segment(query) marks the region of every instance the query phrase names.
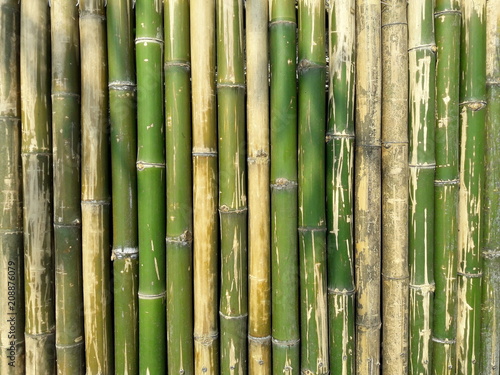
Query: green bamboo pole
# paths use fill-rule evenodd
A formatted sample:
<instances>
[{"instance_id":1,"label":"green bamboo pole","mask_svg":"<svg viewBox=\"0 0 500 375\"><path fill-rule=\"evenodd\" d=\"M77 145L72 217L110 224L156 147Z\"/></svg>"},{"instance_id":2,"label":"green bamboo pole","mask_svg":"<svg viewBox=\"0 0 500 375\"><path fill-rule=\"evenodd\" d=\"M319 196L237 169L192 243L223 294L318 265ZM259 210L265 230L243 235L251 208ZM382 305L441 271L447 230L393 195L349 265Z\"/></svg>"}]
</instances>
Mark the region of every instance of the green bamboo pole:
<instances>
[{"instance_id":1,"label":"green bamboo pole","mask_svg":"<svg viewBox=\"0 0 500 375\"><path fill-rule=\"evenodd\" d=\"M381 354L383 373L393 375L406 374L408 370L408 289L409 283L408 258L408 117L408 30L406 12L407 4L406 0L391 0L382 3L382 236L382 332L383 342Z\"/></svg>"},{"instance_id":2,"label":"green bamboo pole","mask_svg":"<svg viewBox=\"0 0 500 375\"><path fill-rule=\"evenodd\" d=\"M23 225L22 206L21 139L20 74L19 68L20 38L20 3L16 0L1 0L0 5L0 71L0 153L3 158L0 169L0 289L2 296L0 306L0 373L8 375L24 375L25 363L24 334L24 298L23 275Z\"/></svg>"},{"instance_id":3,"label":"green bamboo pole","mask_svg":"<svg viewBox=\"0 0 500 375\"><path fill-rule=\"evenodd\" d=\"M484 197L482 206L484 223L482 252L484 277L482 289L481 354L480 374L489 375L497 375L500 367L500 261L500 227L498 221L500 213L500 202L497 187L500 180L498 162L500 155L500 22L500 0L487 0L486 29L486 79L487 100L485 158L485 176Z\"/></svg>"},{"instance_id":4,"label":"green bamboo pole","mask_svg":"<svg viewBox=\"0 0 500 375\"><path fill-rule=\"evenodd\" d=\"M50 87L49 10L47 1L21 2L21 45L20 62L21 84L23 184L25 298L25 308L26 372L31 374L40 373L53 373L55 369L55 322L54 299L54 282L52 222L52 197L51 190L52 184Z\"/></svg>"},{"instance_id":5,"label":"green bamboo pole","mask_svg":"<svg viewBox=\"0 0 500 375\"><path fill-rule=\"evenodd\" d=\"M481 216L482 188L484 181L484 164L486 96L486 53L485 42L486 0L462 1L462 17L460 91L460 125L461 129L460 170L458 260L457 273L458 277L457 326L457 373L462 374L474 375L479 373L480 359L481 290L482 284L481 230L482 224Z\"/></svg>"},{"instance_id":6,"label":"green bamboo pole","mask_svg":"<svg viewBox=\"0 0 500 375\"><path fill-rule=\"evenodd\" d=\"M329 20L329 107L328 130L326 135L327 145L327 168L326 172L327 190L327 211L328 291L330 374L353 374L355 370L355 296L353 242L353 202L354 136L355 40L355 2L352 0L331 1L328 8Z\"/></svg>"},{"instance_id":7,"label":"green bamboo pole","mask_svg":"<svg viewBox=\"0 0 500 375\"><path fill-rule=\"evenodd\" d=\"M456 312L456 279L457 265L456 261L458 233L459 151L459 110L458 101L459 89L460 27L461 17L459 0L437 0L434 12L435 18L435 33L437 50L436 73L436 118L435 123L436 153L435 198L435 243L434 267L436 287L434 301L433 326L433 350L432 355L433 359L432 374L455 374Z\"/></svg>"},{"instance_id":8,"label":"green bamboo pole","mask_svg":"<svg viewBox=\"0 0 500 375\"><path fill-rule=\"evenodd\" d=\"M139 374L166 374L166 309L165 290L166 286L165 221L165 176L163 94L163 3L158 0L153 1L141 0L136 2L136 42L138 145L137 166L138 192L139 254L140 259L139 276Z\"/></svg>"},{"instance_id":9,"label":"green bamboo pole","mask_svg":"<svg viewBox=\"0 0 500 375\"><path fill-rule=\"evenodd\" d=\"M249 291L248 348L249 374L271 374L271 328L270 229L269 154L269 96L268 73L268 13L269 5L267 0L247 0L246 5L247 96L247 133L248 175L248 284Z\"/></svg>"},{"instance_id":10,"label":"green bamboo pole","mask_svg":"<svg viewBox=\"0 0 500 375\"><path fill-rule=\"evenodd\" d=\"M311 374L327 374L329 370L326 261L325 170L325 132L326 128L324 91L325 83L325 5L324 0L301 0L298 4L298 152L298 225L300 264L301 326L301 372Z\"/></svg>"},{"instance_id":11,"label":"green bamboo pole","mask_svg":"<svg viewBox=\"0 0 500 375\"><path fill-rule=\"evenodd\" d=\"M220 246L221 258L220 315L221 334L220 353L220 374L242 374L247 372L247 316L248 312L247 291L247 210L245 143L245 90L243 32L243 0L218 0L216 4L217 56L217 82L219 157L219 205L221 242Z\"/></svg>"},{"instance_id":12,"label":"green bamboo pole","mask_svg":"<svg viewBox=\"0 0 500 375\"><path fill-rule=\"evenodd\" d=\"M51 3L52 86L52 132L53 156L54 222L56 321L56 339L57 370L58 374L85 374L85 354L83 316L82 254L81 211L80 146L80 54L78 19L78 8L75 2L55 0Z\"/></svg>"},{"instance_id":13,"label":"green bamboo pole","mask_svg":"<svg viewBox=\"0 0 500 375\"><path fill-rule=\"evenodd\" d=\"M166 228L167 274L167 314L168 374L194 374L193 325L193 284L192 261L192 182L191 137L190 46L189 22L190 8L190 0L166 0L165 5L165 111L166 146L167 181L166 212L167 217Z\"/></svg>"},{"instance_id":14,"label":"green bamboo pole","mask_svg":"<svg viewBox=\"0 0 500 375\"><path fill-rule=\"evenodd\" d=\"M111 257L110 244L110 201L108 159L109 146L106 132L108 124L107 55L106 48L105 11L103 0L81 0L80 5L80 24L81 87L82 139L81 145L82 165L82 249L84 297L84 312L86 367L86 374L108 374L114 372L110 272L110 261Z\"/></svg>"},{"instance_id":15,"label":"green bamboo pole","mask_svg":"<svg viewBox=\"0 0 500 375\"><path fill-rule=\"evenodd\" d=\"M114 287L114 353L116 374L138 374L138 368L138 266L137 201L137 185L136 156L137 150L136 127L136 104L135 61L133 33L133 5L131 0L107 0L107 16L108 68L109 75L108 79L111 133L111 148L112 198L113 250L112 254Z\"/></svg>"},{"instance_id":16,"label":"green bamboo pole","mask_svg":"<svg viewBox=\"0 0 500 375\"><path fill-rule=\"evenodd\" d=\"M271 166L270 170L271 192L272 280L272 346L273 374L300 374L300 323L299 300L299 270L297 224L297 160L295 156L297 148L297 105L296 72L296 27L295 0L271 0L270 12L269 40L271 77L270 92L270 106Z\"/></svg>"},{"instance_id":17,"label":"green bamboo pole","mask_svg":"<svg viewBox=\"0 0 500 375\"><path fill-rule=\"evenodd\" d=\"M218 205L217 136L215 82L215 0L191 0L190 17L192 100L192 150L193 172L193 260L194 328L195 373L219 374L218 300Z\"/></svg>"},{"instance_id":18,"label":"green bamboo pole","mask_svg":"<svg viewBox=\"0 0 500 375\"><path fill-rule=\"evenodd\" d=\"M356 374L378 374L380 365L380 271L381 239L381 148L380 140L381 132L381 42L380 38L381 20L381 3L375 0L364 0L356 2L356 122L356 130L354 210L355 223L354 227L357 298L356 345Z\"/></svg>"},{"instance_id":19,"label":"green bamboo pole","mask_svg":"<svg viewBox=\"0 0 500 375\"><path fill-rule=\"evenodd\" d=\"M433 259L434 253L434 186L435 164L434 126L435 118L435 62L434 21L433 16L434 4L432 0L411 1L408 6L409 52L409 161L410 175L409 190L410 208L409 223L410 305L409 329L410 333L409 349L410 353L409 374L429 374L432 367L432 328L434 281Z\"/></svg>"}]
</instances>

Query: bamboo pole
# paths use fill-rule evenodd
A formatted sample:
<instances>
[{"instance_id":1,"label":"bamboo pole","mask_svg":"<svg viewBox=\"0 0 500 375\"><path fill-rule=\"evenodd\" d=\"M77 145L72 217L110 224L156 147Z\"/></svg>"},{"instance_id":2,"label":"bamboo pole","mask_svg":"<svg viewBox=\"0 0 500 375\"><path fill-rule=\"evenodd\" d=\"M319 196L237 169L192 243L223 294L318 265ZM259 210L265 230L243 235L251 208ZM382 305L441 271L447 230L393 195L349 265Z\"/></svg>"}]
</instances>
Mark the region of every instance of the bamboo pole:
<instances>
[{"instance_id":1,"label":"bamboo pole","mask_svg":"<svg viewBox=\"0 0 500 375\"><path fill-rule=\"evenodd\" d=\"M159 0L150 1L141 0L136 3L136 42L138 143L137 166L138 192L139 255L140 259L139 272L139 374L166 374L166 306L165 293L166 289L165 218L165 147L163 108L164 104L163 95L163 3Z\"/></svg>"},{"instance_id":2,"label":"bamboo pole","mask_svg":"<svg viewBox=\"0 0 500 375\"><path fill-rule=\"evenodd\" d=\"M482 276L481 239L482 218L481 217L482 189L484 182L484 158L486 98L485 42L486 0L478 1L462 1L462 16L460 92L460 125L461 129L460 170L458 259L457 342L457 373L473 375L479 373L480 357L481 291Z\"/></svg>"},{"instance_id":3,"label":"bamboo pole","mask_svg":"<svg viewBox=\"0 0 500 375\"><path fill-rule=\"evenodd\" d=\"M409 284L408 261L408 124L408 28L406 15L407 1L392 0L382 3L382 322L382 366L384 374L406 374L408 370L408 289Z\"/></svg>"},{"instance_id":4,"label":"bamboo pole","mask_svg":"<svg viewBox=\"0 0 500 375\"><path fill-rule=\"evenodd\" d=\"M137 222L137 186L136 155L137 151L136 124L136 95L133 29L133 5L131 0L107 0L107 25L109 77L108 79L111 134L110 138L111 148L112 189L113 203L112 207L113 249L112 253L114 286L114 353L116 374L138 374L138 352L138 245Z\"/></svg>"},{"instance_id":5,"label":"bamboo pole","mask_svg":"<svg viewBox=\"0 0 500 375\"><path fill-rule=\"evenodd\" d=\"M296 27L295 0L271 0L270 12L269 40L271 78L270 89L271 163L270 175L271 185L272 285L272 347L273 373L296 374L300 373L300 333L298 239L297 234L297 160L295 156L297 148L297 104L296 71Z\"/></svg>"},{"instance_id":6,"label":"bamboo pole","mask_svg":"<svg viewBox=\"0 0 500 375\"><path fill-rule=\"evenodd\" d=\"M105 11L103 0L81 0L80 6L81 85L82 139L82 232L84 312L86 367L86 374L108 374L114 372L110 272L110 202L108 156L109 148L107 135L108 117L107 65Z\"/></svg>"},{"instance_id":7,"label":"bamboo pole","mask_svg":"<svg viewBox=\"0 0 500 375\"><path fill-rule=\"evenodd\" d=\"M459 0L438 0L434 9L437 54L436 69L436 118L435 122L436 142L435 210L435 247L434 266L436 290L435 290L432 339L433 343L433 374L455 374L456 312L457 265L456 261L458 234L459 142L459 108L458 104L459 82L460 34L461 17Z\"/></svg>"},{"instance_id":8,"label":"bamboo pole","mask_svg":"<svg viewBox=\"0 0 500 375\"><path fill-rule=\"evenodd\" d=\"M22 145L24 217L24 254L26 323L25 328L26 352L26 373L53 373L55 369L55 328L53 258L52 213L51 122L49 61L50 57L49 40L49 9L46 0L27 2L21 2L21 49L20 58L22 125Z\"/></svg>"},{"instance_id":9,"label":"bamboo pole","mask_svg":"<svg viewBox=\"0 0 500 375\"><path fill-rule=\"evenodd\" d=\"M0 373L7 375L24 375L25 361L24 334L24 297L23 274L23 238L21 140L20 73L19 65L20 43L20 3L16 0L2 0L0 4L0 69L0 154L3 158L0 169L0 289L2 296L0 306Z\"/></svg>"},{"instance_id":10,"label":"bamboo pole","mask_svg":"<svg viewBox=\"0 0 500 375\"><path fill-rule=\"evenodd\" d=\"M56 315L56 340L57 370L58 374L85 374L85 355L83 311L82 252L80 154L80 57L78 10L75 2L54 0L51 5L52 85L52 127L53 161L54 221Z\"/></svg>"},{"instance_id":11,"label":"bamboo pole","mask_svg":"<svg viewBox=\"0 0 500 375\"><path fill-rule=\"evenodd\" d=\"M246 5L246 40L247 62L247 134L248 174L248 280L249 286L248 348L249 374L271 374L271 327L270 230L269 154L269 96L268 73L268 13L269 5L267 0L247 0Z\"/></svg>"},{"instance_id":12,"label":"bamboo pole","mask_svg":"<svg viewBox=\"0 0 500 375\"><path fill-rule=\"evenodd\" d=\"M327 190L327 212L328 292L330 363L330 374L353 374L355 370L355 294L353 244L353 208L354 130L355 46L355 2L352 0L336 1L331 1L328 8L329 20L329 107L328 130L326 135L327 147L327 168L326 172Z\"/></svg>"},{"instance_id":13,"label":"bamboo pole","mask_svg":"<svg viewBox=\"0 0 500 375\"><path fill-rule=\"evenodd\" d=\"M218 220L217 205L218 201L217 138L215 83L215 0L191 0L190 17L192 100L192 127L193 195L193 233L194 327L195 373L219 374L218 303Z\"/></svg>"},{"instance_id":14,"label":"bamboo pole","mask_svg":"<svg viewBox=\"0 0 500 375\"><path fill-rule=\"evenodd\" d=\"M486 80L487 100L485 158L485 176L484 197L482 206L484 223L482 252L484 276L482 288L481 347L481 357L480 374L489 375L497 375L500 367L500 240L500 227L498 221L500 213L500 202L497 187L500 180L498 162L500 155L500 22L500 0L487 0L486 27Z\"/></svg>"},{"instance_id":15,"label":"bamboo pole","mask_svg":"<svg viewBox=\"0 0 500 375\"><path fill-rule=\"evenodd\" d=\"M192 188L191 143L190 44L189 24L190 0L166 0L165 5L165 113L167 181L166 211L167 289L167 308L168 374L194 374L193 341L193 284L192 261Z\"/></svg>"},{"instance_id":16,"label":"bamboo pole","mask_svg":"<svg viewBox=\"0 0 500 375\"><path fill-rule=\"evenodd\" d=\"M356 369L357 374L378 374L380 363L380 299L381 209L381 146L380 142L381 130L381 42L380 38L381 18L381 3L375 0L365 0L356 2L356 122L355 179L354 201L355 233L355 268L357 292Z\"/></svg>"},{"instance_id":17,"label":"bamboo pole","mask_svg":"<svg viewBox=\"0 0 500 375\"><path fill-rule=\"evenodd\" d=\"M329 370L328 339L326 260L325 173L325 91L325 1L300 0L298 4L298 152L298 223L300 266L301 324L301 372L311 374L327 374Z\"/></svg>"},{"instance_id":18,"label":"bamboo pole","mask_svg":"<svg viewBox=\"0 0 500 375\"><path fill-rule=\"evenodd\" d=\"M432 327L434 280L433 258L434 254L434 186L435 164L434 124L435 120L435 55L433 7L433 0L412 1L408 6L409 54L409 155L410 180L409 185L410 212L409 221L410 303L409 327L410 332L409 347L410 353L409 374L429 374L432 367Z\"/></svg>"},{"instance_id":19,"label":"bamboo pole","mask_svg":"<svg viewBox=\"0 0 500 375\"><path fill-rule=\"evenodd\" d=\"M245 89L243 35L243 0L218 0L216 4L217 58L217 89L218 111L219 159L219 208L221 241L220 245L221 259L220 316L221 333L220 360L220 374L242 374L247 372L247 324L248 312L247 289L247 209L245 143Z\"/></svg>"}]
</instances>

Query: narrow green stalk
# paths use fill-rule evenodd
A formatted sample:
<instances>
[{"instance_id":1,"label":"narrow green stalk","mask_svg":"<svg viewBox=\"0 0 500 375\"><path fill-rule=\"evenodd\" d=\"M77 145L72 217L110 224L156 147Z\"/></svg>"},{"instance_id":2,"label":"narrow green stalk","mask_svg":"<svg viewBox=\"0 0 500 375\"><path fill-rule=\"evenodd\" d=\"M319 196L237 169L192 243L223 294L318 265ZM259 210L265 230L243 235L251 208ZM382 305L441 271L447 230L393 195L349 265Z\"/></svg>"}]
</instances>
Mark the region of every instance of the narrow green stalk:
<instances>
[{"instance_id":1,"label":"narrow green stalk","mask_svg":"<svg viewBox=\"0 0 500 375\"><path fill-rule=\"evenodd\" d=\"M82 147L81 151L82 159L82 233L84 312L86 367L86 374L114 374L111 290L110 213L109 149L107 132L108 126L108 90L105 5L103 0L80 0L80 35L81 79Z\"/></svg>"},{"instance_id":2,"label":"narrow green stalk","mask_svg":"<svg viewBox=\"0 0 500 375\"><path fill-rule=\"evenodd\" d=\"M167 178L166 214L167 286L167 312L168 374L194 374L193 327L193 284L192 261L192 237L193 233L192 214L191 119L190 65L189 0L165 0L165 118Z\"/></svg>"},{"instance_id":3,"label":"narrow green stalk","mask_svg":"<svg viewBox=\"0 0 500 375\"><path fill-rule=\"evenodd\" d=\"M46 0L21 2L21 51L20 56L22 124L22 146L24 218L25 317L26 363L26 372L30 374L49 374L55 372L55 328L53 242L52 231L52 164L50 89L50 48L49 9Z\"/></svg>"},{"instance_id":4,"label":"narrow green stalk","mask_svg":"<svg viewBox=\"0 0 500 375\"><path fill-rule=\"evenodd\" d=\"M462 374L474 375L479 373L480 360L481 302L482 277L481 236L482 220L481 216L482 190L484 182L484 166L486 95L486 47L485 42L486 0L462 1L462 15L460 91L460 125L461 129L460 170L458 260L457 273L458 277L457 338L457 373Z\"/></svg>"},{"instance_id":5,"label":"narrow green stalk","mask_svg":"<svg viewBox=\"0 0 500 375\"><path fill-rule=\"evenodd\" d=\"M356 358L356 373L361 374L377 374L380 366L380 267L381 243L381 146L380 142L381 130L381 42L380 38L381 22L381 3L375 0L356 1L356 116L356 139L355 162L354 215L355 221L354 230L357 297Z\"/></svg>"},{"instance_id":6,"label":"narrow green stalk","mask_svg":"<svg viewBox=\"0 0 500 375\"><path fill-rule=\"evenodd\" d=\"M20 42L20 3L16 0L1 0L0 5L0 152L3 159L0 168L0 290L2 294L0 305L0 373L7 375L23 375L25 368L24 323L23 244L23 237L21 139L20 74L19 64Z\"/></svg>"},{"instance_id":7,"label":"narrow green stalk","mask_svg":"<svg viewBox=\"0 0 500 375\"><path fill-rule=\"evenodd\" d=\"M406 374L408 370L408 289L409 283L408 260L408 122L408 47L407 0L390 0L382 3L382 322L382 332L383 342L381 355L383 372L388 375Z\"/></svg>"},{"instance_id":8,"label":"narrow green stalk","mask_svg":"<svg viewBox=\"0 0 500 375\"><path fill-rule=\"evenodd\" d=\"M219 193L221 272L220 303L221 346L220 351L220 374L243 374L247 372L247 317L248 313L247 290L247 210L246 179L245 138L245 90L243 32L243 0L218 0L216 4L217 58L217 89L218 111L219 159Z\"/></svg>"},{"instance_id":9,"label":"narrow green stalk","mask_svg":"<svg viewBox=\"0 0 500 375\"><path fill-rule=\"evenodd\" d=\"M295 157L297 148L297 100L296 77L296 31L297 27L294 0L271 0L269 29L270 45L271 82L270 86L271 166L270 174L271 186L272 283L272 326L273 348L272 354L274 374L300 374L300 326L299 303L299 267L297 233L297 158Z\"/></svg>"},{"instance_id":10,"label":"narrow green stalk","mask_svg":"<svg viewBox=\"0 0 500 375\"><path fill-rule=\"evenodd\" d=\"M461 17L459 0L437 0L434 12L435 20L435 32L437 52L436 71L436 118L435 123L436 153L435 198L435 241L434 267L436 288L434 302L433 325L433 350L432 354L433 360L432 373L437 375L454 374L456 370L455 364L456 322L456 295L458 224L459 157L459 91L460 27Z\"/></svg>"},{"instance_id":11,"label":"narrow green stalk","mask_svg":"<svg viewBox=\"0 0 500 375\"><path fill-rule=\"evenodd\" d=\"M107 0L107 26L109 77L108 81L111 131L111 163L113 203L112 207L113 239L114 317L114 344L115 374L138 374L138 368L138 266L137 201L137 173L135 164L137 151L136 124L136 104L135 61L133 33L133 5L131 0Z\"/></svg>"},{"instance_id":12,"label":"narrow green stalk","mask_svg":"<svg viewBox=\"0 0 500 375\"><path fill-rule=\"evenodd\" d=\"M163 3L159 0L150 1L141 0L136 2L136 43L138 144L137 167L138 192L139 255L140 259L139 274L139 374L165 374L167 369L166 346L166 306L165 293L166 289L165 218L165 164L164 147L165 143L163 109Z\"/></svg>"},{"instance_id":13,"label":"narrow green stalk","mask_svg":"<svg viewBox=\"0 0 500 375\"><path fill-rule=\"evenodd\" d=\"M247 96L248 197L249 212L248 223L248 258L249 270L248 274L249 292L248 350L249 374L271 374L272 365L271 356L271 293L270 264L271 260L270 247L270 203L269 180L269 103L268 68L268 13L269 5L267 0L247 0L246 5Z\"/></svg>"},{"instance_id":14,"label":"narrow green stalk","mask_svg":"<svg viewBox=\"0 0 500 375\"><path fill-rule=\"evenodd\" d=\"M51 5L52 85L52 132L53 154L54 224L56 315L56 330L57 370L58 374L85 374L85 355L83 315L82 248L81 217L80 144L80 57L78 10L75 2L54 0Z\"/></svg>"},{"instance_id":15,"label":"narrow green stalk","mask_svg":"<svg viewBox=\"0 0 500 375\"><path fill-rule=\"evenodd\" d=\"M326 261L325 163L325 132L326 128L325 109L325 5L323 0L300 0L298 6L298 85L299 89L298 100L298 221L300 263L301 327L301 372L311 374L327 374L329 369Z\"/></svg>"},{"instance_id":16,"label":"narrow green stalk","mask_svg":"<svg viewBox=\"0 0 500 375\"><path fill-rule=\"evenodd\" d=\"M330 352L330 374L353 374L355 369L355 296L353 242L353 221L354 134L355 42L355 0L344 0L335 2L331 1L329 5L329 80L329 107L328 130L326 135L327 147L327 165L326 170L327 192L327 205L328 287L329 338Z\"/></svg>"},{"instance_id":17,"label":"narrow green stalk","mask_svg":"<svg viewBox=\"0 0 500 375\"><path fill-rule=\"evenodd\" d=\"M487 4L486 35L486 90L487 99L486 128L485 159L485 177L484 196L482 208L484 220L482 254L484 275L482 289L481 346L481 357L480 374L487 375L497 375L500 367L500 226L498 220L500 213L500 196L497 187L500 181L500 170L498 163L500 156L500 0L488 0Z\"/></svg>"},{"instance_id":18,"label":"narrow green stalk","mask_svg":"<svg viewBox=\"0 0 500 375\"><path fill-rule=\"evenodd\" d=\"M194 327L195 373L203 373L207 375L219 374L218 298L218 213L217 209L218 197L216 98L215 89L215 0L191 0L190 15L192 102L192 132L193 190L193 229Z\"/></svg>"}]
</instances>

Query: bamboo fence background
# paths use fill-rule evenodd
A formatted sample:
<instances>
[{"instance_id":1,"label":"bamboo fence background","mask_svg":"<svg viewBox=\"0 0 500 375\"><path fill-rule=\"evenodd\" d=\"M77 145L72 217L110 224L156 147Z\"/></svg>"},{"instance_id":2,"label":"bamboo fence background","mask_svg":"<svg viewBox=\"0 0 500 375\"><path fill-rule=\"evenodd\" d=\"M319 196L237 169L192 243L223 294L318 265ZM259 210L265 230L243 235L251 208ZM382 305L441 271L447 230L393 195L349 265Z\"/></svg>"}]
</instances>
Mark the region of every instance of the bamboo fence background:
<instances>
[{"instance_id":1,"label":"bamboo fence background","mask_svg":"<svg viewBox=\"0 0 500 375\"><path fill-rule=\"evenodd\" d=\"M0 0L0 374L390 374L435 374L500 375L500 13L500 0L195 0L51 0Z\"/></svg>"}]
</instances>

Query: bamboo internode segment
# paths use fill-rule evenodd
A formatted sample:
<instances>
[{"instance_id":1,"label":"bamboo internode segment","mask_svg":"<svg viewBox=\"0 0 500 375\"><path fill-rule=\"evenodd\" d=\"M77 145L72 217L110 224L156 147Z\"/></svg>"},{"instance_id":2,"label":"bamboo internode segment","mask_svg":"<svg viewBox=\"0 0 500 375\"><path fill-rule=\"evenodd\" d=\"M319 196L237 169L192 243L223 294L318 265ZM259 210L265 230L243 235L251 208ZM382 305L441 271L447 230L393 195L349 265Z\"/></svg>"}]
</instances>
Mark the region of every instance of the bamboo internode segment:
<instances>
[{"instance_id":1,"label":"bamboo internode segment","mask_svg":"<svg viewBox=\"0 0 500 375\"><path fill-rule=\"evenodd\" d=\"M408 84L408 30L405 0L395 0L382 3L382 153L382 298L382 366L384 374L405 374L408 370L408 296L407 292L409 284L408 261L408 180L409 176L408 159Z\"/></svg>"},{"instance_id":2,"label":"bamboo internode segment","mask_svg":"<svg viewBox=\"0 0 500 375\"><path fill-rule=\"evenodd\" d=\"M459 163L459 66L457 62L460 57L460 27L461 21L460 0L438 0L435 7L435 34L437 51L436 72L436 116L435 121L436 143L435 207L435 247L434 264L436 289L435 293L433 319L433 361L432 366L434 374L454 374L456 370L456 307L458 219Z\"/></svg>"},{"instance_id":3,"label":"bamboo internode segment","mask_svg":"<svg viewBox=\"0 0 500 375\"><path fill-rule=\"evenodd\" d=\"M54 220L55 275L56 311L56 340L57 370L59 374L72 373L85 374L85 354L83 316L82 245L81 216L80 140L80 55L78 9L75 2L54 0L51 5L52 83L52 124L53 162Z\"/></svg>"},{"instance_id":4,"label":"bamboo internode segment","mask_svg":"<svg viewBox=\"0 0 500 375\"><path fill-rule=\"evenodd\" d=\"M481 361L480 374L495 374L500 367L500 342L499 338L500 310L500 229L498 221L498 213L500 202L498 192L499 173L498 162L500 154L500 29L500 0L489 0L487 4L486 23L486 89L487 101L486 124L485 161L485 173L484 196L482 206L484 224L482 248L483 267L481 339Z\"/></svg>"},{"instance_id":5,"label":"bamboo internode segment","mask_svg":"<svg viewBox=\"0 0 500 375\"><path fill-rule=\"evenodd\" d=\"M23 221L21 143L20 68L19 52L20 48L20 3L16 0L2 0L0 5L0 154L3 158L0 164L0 288L3 294L0 305L0 373L8 375L24 375L25 359L24 316L23 237Z\"/></svg>"}]
</instances>

